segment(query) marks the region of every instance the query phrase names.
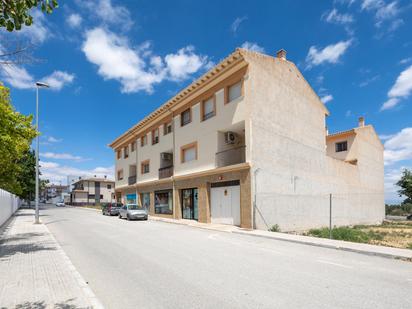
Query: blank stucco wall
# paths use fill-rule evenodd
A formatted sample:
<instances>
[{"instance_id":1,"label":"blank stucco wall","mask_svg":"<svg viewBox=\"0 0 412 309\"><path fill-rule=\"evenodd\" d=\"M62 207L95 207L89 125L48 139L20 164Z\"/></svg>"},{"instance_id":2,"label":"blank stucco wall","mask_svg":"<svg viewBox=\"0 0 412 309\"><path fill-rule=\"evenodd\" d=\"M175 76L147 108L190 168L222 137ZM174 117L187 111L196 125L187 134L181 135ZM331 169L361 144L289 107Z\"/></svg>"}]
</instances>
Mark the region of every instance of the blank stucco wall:
<instances>
[{"instance_id":1,"label":"blank stucco wall","mask_svg":"<svg viewBox=\"0 0 412 309\"><path fill-rule=\"evenodd\" d=\"M19 198L12 194L4 190L0 189L0 226L2 226L15 212L20 206L20 202Z\"/></svg>"},{"instance_id":2,"label":"blank stucco wall","mask_svg":"<svg viewBox=\"0 0 412 309\"><path fill-rule=\"evenodd\" d=\"M384 208L383 199L383 180L381 155L384 150L376 146L372 138L362 135L356 148L363 154L358 160L366 162L357 166L327 156L325 136L325 109L319 99L293 64L282 60L252 54L248 57L250 81L253 92L247 93L253 105L251 120L251 153L254 176L252 189L256 199L255 220L255 228L266 229L277 223L282 230L304 230L314 227L328 226L329 222L329 194L332 194L333 224L337 225L377 223L383 219L382 212ZM378 181L371 181L372 177L381 177Z\"/></svg>"}]
</instances>

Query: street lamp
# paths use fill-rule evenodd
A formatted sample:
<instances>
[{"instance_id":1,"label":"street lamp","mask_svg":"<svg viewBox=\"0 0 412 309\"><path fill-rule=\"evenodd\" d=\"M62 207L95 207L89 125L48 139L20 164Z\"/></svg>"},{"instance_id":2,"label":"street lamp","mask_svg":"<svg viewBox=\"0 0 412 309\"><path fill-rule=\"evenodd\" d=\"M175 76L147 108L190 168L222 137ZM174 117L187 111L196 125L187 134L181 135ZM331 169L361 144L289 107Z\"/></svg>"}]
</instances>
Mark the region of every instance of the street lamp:
<instances>
[{"instance_id":1,"label":"street lamp","mask_svg":"<svg viewBox=\"0 0 412 309\"><path fill-rule=\"evenodd\" d=\"M39 88L49 88L49 85L45 83L41 82L36 82L36 129L38 133L36 137L36 169L35 190L35 224L39 224L40 223L39 218L39 120Z\"/></svg>"}]
</instances>

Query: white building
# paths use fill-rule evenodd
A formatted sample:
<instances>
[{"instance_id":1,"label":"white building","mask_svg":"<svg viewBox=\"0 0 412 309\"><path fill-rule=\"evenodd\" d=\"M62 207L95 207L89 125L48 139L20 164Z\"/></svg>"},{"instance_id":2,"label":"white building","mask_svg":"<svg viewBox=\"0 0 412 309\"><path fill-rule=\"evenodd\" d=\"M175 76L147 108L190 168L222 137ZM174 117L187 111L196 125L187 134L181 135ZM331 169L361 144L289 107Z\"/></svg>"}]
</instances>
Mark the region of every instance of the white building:
<instances>
[{"instance_id":1,"label":"white building","mask_svg":"<svg viewBox=\"0 0 412 309\"><path fill-rule=\"evenodd\" d=\"M334 225L377 223L384 218L383 157L383 147L372 126L364 124L363 119L357 128L336 134L328 134L326 129L326 117L330 113L295 65L286 59L286 52L282 50L274 57L242 49L238 49L224 60L111 143L115 153L117 199L125 202L138 200L149 209L151 215L237 225L247 228L266 229L277 223L282 230L299 230L329 225L330 194L332 194L332 219Z\"/></svg>"}]
</instances>

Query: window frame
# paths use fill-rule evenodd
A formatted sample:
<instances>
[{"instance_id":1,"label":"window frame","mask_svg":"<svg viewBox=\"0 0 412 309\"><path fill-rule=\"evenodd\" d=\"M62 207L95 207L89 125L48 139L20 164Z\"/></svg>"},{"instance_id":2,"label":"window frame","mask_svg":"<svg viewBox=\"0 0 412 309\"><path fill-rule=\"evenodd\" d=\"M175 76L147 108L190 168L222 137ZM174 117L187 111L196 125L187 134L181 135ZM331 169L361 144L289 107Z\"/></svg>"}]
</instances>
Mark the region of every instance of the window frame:
<instances>
[{"instance_id":1,"label":"window frame","mask_svg":"<svg viewBox=\"0 0 412 309\"><path fill-rule=\"evenodd\" d=\"M172 125L172 121L164 123L163 128L163 134L164 136L169 134L172 133L173 129ZM168 132L168 128L170 124L170 132Z\"/></svg>"},{"instance_id":2,"label":"window frame","mask_svg":"<svg viewBox=\"0 0 412 309\"><path fill-rule=\"evenodd\" d=\"M192 121L192 108L190 107L186 109L180 113L180 121L181 127L185 126L191 123ZM189 121L187 123L183 123L183 114L187 112L189 112Z\"/></svg>"},{"instance_id":3,"label":"window frame","mask_svg":"<svg viewBox=\"0 0 412 309\"><path fill-rule=\"evenodd\" d=\"M155 128L157 129L153 129L151 134L152 138L152 145L158 144L160 141L160 132L159 128ZM157 132L157 141L155 138L155 132Z\"/></svg>"},{"instance_id":4,"label":"window frame","mask_svg":"<svg viewBox=\"0 0 412 309\"><path fill-rule=\"evenodd\" d=\"M205 121L216 116L216 95L214 94L210 96L203 100L202 101L200 105L201 105L201 111L200 115L201 119L200 118L201 122L204 121ZM205 112L205 103L210 100L211 99L212 99L213 109L213 114L207 117L204 116L206 116L204 112Z\"/></svg>"},{"instance_id":5,"label":"window frame","mask_svg":"<svg viewBox=\"0 0 412 309\"><path fill-rule=\"evenodd\" d=\"M130 144L131 146L130 145L131 148L131 152L134 152L136 149L136 141L134 141Z\"/></svg>"},{"instance_id":6,"label":"window frame","mask_svg":"<svg viewBox=\"0 0 412 309\"><path fill-rule=\"evenodd\" d=\"M336 153L341 152L349 151L348 150L348 142L346 139L345 141L335 142L335 151ZM344 147L342 146L345 145Z\"/></svg>"},{"instance_id":7,"label":"window frame","mask_svg":"<svg viewBox=\"0 0 412 309\"><path fill-rule=\"evenodd\" d=\"M117 171L117 180L119 180L119 181L124 179L124 176L123 169L121 169ZM122 175L121 179L120 177L120 172Z\"/></svg>"},{"instance_id":8,"label":"window frame","mask_svg":"<svg viewBox=\"0 0 412 309\"><path fill-rule=\"evenodd\" d=\"M154 194L154 213L156 214L173 215L174 211L174 205L173 194L173 190L171 189L168 189L164 190L158 190L153 192ZM160 208L159 205L160 204L156 205L157 200L156 199L156 195L163 194L167 193L168 195L168 211L166 212L157 210ZM169 205L169 200L171 203L171 205Z\"/></svg>"},{"instance_id":9,"label":"window frame","mask_svg":"<svg viewBox=\"0 0 412 309\"><path fill-rule=\"evenodd\" d=\"M145 147L143 146L147 145L147 133L143 135L140 137L141 145L141 147Z\"/></svg>"},{"instance_id":10,"label":"window frame","mask_svg":"<svg viewBox=\"0 0 412 309\"><path fill-rule=\"evenodd\" d=\"M239 97L237 98L243 97L244 95L244 79L243 77L239 80L237 80L237 81L226 86L224 91L225 96L225 100L224 104L228 104L235 100L229 101L229 91L230 87L231 87L239 83L240 83L241 91L241 93ZM236 97L235 101L237 99Z\"/></svg>"},{"instance_id":11,"label":"window frame","mask_svg":"<svg viewBox=\"0 0 412 309\"><path fill-rule=\"evenodd\" d=\"M197 142L198 141L194 142L184 145L180 147L180 160L182 164L185 163L194 161L198 160L198 146ZM195 148L195 158L194 160L186 161L184 159L184 155L186 150L191 149L191 148Z\"/></svg>"},{"instance_id":12,"label":"window frame","mask_svg":"<svg viewBox=\"0 0 412 309\"><path fill-rule=\"evenodd\" d=\"M120 160L122 156L121 153L121 149L118 149L117 152L117 159Z\"/></svg>"},{"instance_id":13,"label":"window frame","mask_svg":"<svg viewBox=\"0 0 412 309\"><path fill-rule=\"evenodd\" d=\"M123 149L123 158L126 159L129 157L129 149L128 145L126 146L124 146Z\"/></svg>"},{"instance_id":14,"label":"window frame","mask_svg":"<svg viewBox=\"0 0 412 309\"><path fill-rule=\"evenodd\" d=\"M148 159L140 162L142 163L140 164L141 168L140 171L142 175L147 174L151 173L150 172L150 159ZM144 167L145 166L146 166L147 164L148 168L147 172L145 172Z\"/></svg>"}]
</instances>

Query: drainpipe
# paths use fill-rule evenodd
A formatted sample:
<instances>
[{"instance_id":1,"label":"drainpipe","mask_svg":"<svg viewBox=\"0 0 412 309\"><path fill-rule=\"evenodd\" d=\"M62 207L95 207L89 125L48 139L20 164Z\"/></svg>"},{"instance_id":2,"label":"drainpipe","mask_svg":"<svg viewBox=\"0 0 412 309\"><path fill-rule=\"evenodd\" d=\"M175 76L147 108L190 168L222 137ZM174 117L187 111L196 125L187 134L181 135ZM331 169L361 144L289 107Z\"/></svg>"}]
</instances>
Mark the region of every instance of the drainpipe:
<instances>
[{"instance_id":1,"label":"drainpipe","mask_svg":"<svg viewBox=\"0 0 412 309\"><path fill-rule=\"evenodd\" d=\"M176 155L175 148L175 129L174 112L170 109L168 109L172 116L172 135L173 153L173 174L171 178L172 178L173 205L174 210L173 212L175 219L176 217L176 203L174 199L175 191L175 181L174 176Z\"/></svg>"},{"instance_id":2,"label":"drainpipe","mask_svg":"<svg viewBox=\"0 0 412 309\"><path fill-rule=\"evenodd\" d=\"M252 225L253 229L256 229L256 224L255 220L257 204L257 175L261 169L260 168L256 168L258 169L255 169L253 175L254 173L254 199L253 206L252 221Z\"/></svg>"}]
</instances>

